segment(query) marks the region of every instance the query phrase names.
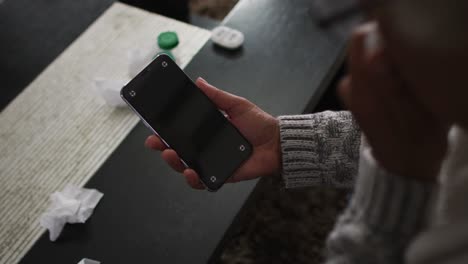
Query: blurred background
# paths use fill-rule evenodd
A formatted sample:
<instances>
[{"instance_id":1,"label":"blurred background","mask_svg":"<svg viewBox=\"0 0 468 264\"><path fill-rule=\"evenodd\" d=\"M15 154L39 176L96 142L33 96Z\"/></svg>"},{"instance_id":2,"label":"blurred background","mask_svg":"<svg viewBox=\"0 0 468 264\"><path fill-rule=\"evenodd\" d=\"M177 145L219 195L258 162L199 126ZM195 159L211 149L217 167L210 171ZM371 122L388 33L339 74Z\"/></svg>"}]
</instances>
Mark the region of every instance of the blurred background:
<instances>
[{"instance_id":1,"label":"blurred background","mask_svg":"<svg viewBox=\"0 0 468 264\"><path fill-rule=\"evenodd\" d=\"M220 20L224 18L232 8L238 1L236 0L188 0L191 11L199 15L206 16L211 18Z\"/></svg>"},{"instance_id":2,"label":"blurred background","mask_svg":"<svg viewBox=\"0 0 468 264\"><path fill-rule=\"evenodd\" d=\"M238 1L239 0L160 0L156 1L146 0L123 0L122 2L129 4L160 14L188 22L192 19L196 20L199 16L216 20L221 20L225 17Z\"/></svg>"}]
</instances>

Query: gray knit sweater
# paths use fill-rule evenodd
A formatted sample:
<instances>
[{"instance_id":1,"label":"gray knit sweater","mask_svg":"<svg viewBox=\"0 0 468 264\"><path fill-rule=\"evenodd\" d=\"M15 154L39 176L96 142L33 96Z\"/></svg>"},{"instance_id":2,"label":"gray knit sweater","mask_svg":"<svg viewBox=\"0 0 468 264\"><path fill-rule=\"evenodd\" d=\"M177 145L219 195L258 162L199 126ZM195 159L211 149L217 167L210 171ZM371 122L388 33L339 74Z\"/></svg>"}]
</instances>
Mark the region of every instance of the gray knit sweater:
<instances>
[{"instance_id":1,"label":"gray knit sweater","mask_svg":"<svg viewBox=\"0 0 468 264\"><path fill-rule=\"evenodd\" d=\"M356 186L352 199L348 207L339 218L334 229L329 236L327 243L328 255L327 263L403 263L404 253L409 243L413 238L424 226L423 219L425 218L429 199L433 186L392 175L379 167L371 155L370 148L365 144L361 144L361 136L358 127L349 112L332 112L328 111L316 114L293 116L280 116L280 131L283 165L283 171L282 175L287 188L317 185L330 185L338 187L349 187Z\"/></svg>"}]
</instances>

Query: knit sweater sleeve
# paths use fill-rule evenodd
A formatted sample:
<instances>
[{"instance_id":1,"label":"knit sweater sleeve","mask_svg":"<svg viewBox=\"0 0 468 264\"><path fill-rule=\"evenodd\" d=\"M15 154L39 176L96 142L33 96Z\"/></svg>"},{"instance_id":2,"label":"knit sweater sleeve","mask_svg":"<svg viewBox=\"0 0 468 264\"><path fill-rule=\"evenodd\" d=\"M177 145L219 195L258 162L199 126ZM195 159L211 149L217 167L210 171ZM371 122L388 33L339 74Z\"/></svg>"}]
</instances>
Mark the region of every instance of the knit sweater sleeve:
<instances>
[{"instance_id":1,"label":"knit sweater sleeve","mask_svg":"<svg viewBox=\"0 0 468 264\"><path fill-rule=\"evenodd\" d=\"M282 175L286 188L301 187L319 185L327 185L337 187L352 187L354 184L354 178L357 173L360 139L360 131L350 112L344 111L338 112L327 111L319 113L306 115L283 116L278 117L280 126L280 134L282 157Z\"/></svg>"},{"instance_id":2,"label":"knit sweater sleeve","mask_svg":"<svg viewBox=\"0 0 468 264\"><path fill-rule=\"evenodd\" d=\"M370 149L362 149L360 161L359 172L354 195L348 207L340 217L334 229L329 236L327 246L329 254L327 264L356 263L404 263L404 255L410 242L414 239L415 235L424 228L424 221L428 214L429 205L436 186L432 184L417 181L393 175L379 166L372 156Z\"/></svg>"}]
</instances>

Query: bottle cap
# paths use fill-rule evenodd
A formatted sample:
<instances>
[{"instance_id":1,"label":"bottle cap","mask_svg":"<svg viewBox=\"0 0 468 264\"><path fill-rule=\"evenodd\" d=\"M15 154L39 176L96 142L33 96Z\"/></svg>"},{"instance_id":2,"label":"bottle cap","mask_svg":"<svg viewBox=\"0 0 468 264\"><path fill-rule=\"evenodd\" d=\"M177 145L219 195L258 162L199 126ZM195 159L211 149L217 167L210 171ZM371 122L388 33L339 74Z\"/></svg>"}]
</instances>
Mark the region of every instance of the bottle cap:
<instances>
[{"instance_id":1,"label":"bottle cap","mask_svg":"<svg viewBox=\"0 0 468 264\"><path fill-rule=\"evenodd\" d=\"M170 50L176 47L179 43L178 37L176 33L174 32L164 32L158 35L158 45L161 49L166 50Z\"/></svg>"}]
</instances>

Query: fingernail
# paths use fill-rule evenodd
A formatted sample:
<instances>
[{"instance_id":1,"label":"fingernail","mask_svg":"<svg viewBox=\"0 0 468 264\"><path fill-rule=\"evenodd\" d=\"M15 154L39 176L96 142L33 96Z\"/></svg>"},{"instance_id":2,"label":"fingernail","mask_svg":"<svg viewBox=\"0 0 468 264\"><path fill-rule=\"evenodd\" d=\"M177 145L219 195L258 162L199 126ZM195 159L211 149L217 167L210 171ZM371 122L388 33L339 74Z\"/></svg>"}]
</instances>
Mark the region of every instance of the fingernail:
<instances>
[{"instance_id":1,"label":"fingernail","mask_svg":"<svg viewBox=\"0 0 468 264\"><path fill-rule=\"evenodd\" d=\"M198 77L198 80L203 81L201 82L207 83L207 81L201 77Z\"/></svg>"},{"instance_id":2,"label":"fingernail","mask_svg":"<svg viewBox=\"0 0 468 264\"><path fill-rule=\"evenodd\" d=\"M364 41L364 46L367 56L371 56L377 52L381 47L382 43L381 42L381 38L378 29L377 23L371 23L373 24L369 24L366 30L366 35Z\"/></svg>"}]
</instances>

